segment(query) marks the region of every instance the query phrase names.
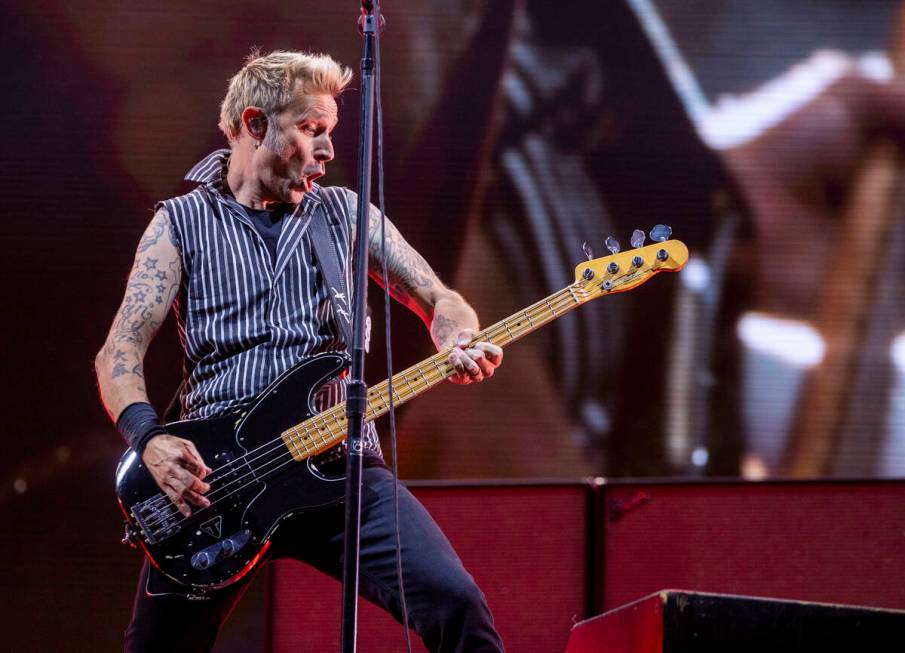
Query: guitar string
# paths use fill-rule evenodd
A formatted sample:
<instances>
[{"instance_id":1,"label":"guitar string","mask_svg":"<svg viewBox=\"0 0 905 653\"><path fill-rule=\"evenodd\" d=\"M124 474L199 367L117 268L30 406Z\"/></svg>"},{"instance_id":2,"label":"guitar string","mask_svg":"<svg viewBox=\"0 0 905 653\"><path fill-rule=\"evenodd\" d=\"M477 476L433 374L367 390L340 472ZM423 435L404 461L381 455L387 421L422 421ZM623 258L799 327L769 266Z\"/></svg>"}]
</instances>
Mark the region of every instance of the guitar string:
<instances>
[{"instance_id":1,"label":"guitar string","mask_svg":"<svg viewBox=\"0 0 905 653\"><path fill-rule=\"evenodd\" d=\"M518 316L531 310L537 308L543 308L542 304L543 305L546 300L541 300L543 301L529 307L522 312L504 320L499 323L488 328L485 334L489 334L490 331L496 329L498 330L502 328L505 329L506 327L506 323L514 319ZM396 376L402 380L403 384L409 380L402 377L410 377L413 372L418 369L419 366L414 366L408 369ZM282 437L276 438L274 440L263 443L253 450L246 452L245 456L256 453L256 451L264 447L277 442L283 442ZM219 478L212 475L217 472L223 470L232 465L235 461L231 461L219 467L212 470L211 479L212 482L216 482ZM336 407L331 407L331 408L309 419L315 419L319 416L323 416L327 414L331 409ZM291 427L286 431L297 431L301 425L297 425L293 427ZM567 288L555 294L560 295L568 292L569 288ZM436 355L426 360L432 361L438 358ZM386 384L386 382L383 382L374 388L379 387ZM382 402L383 400L382 396L376 396L373 398L379 398ZM548 301L551 298L547 298Z\"/></svg>"},{"instance_id":2,"label":"guitar string","mask_svg":"<svg viewBox=\"0 0 905 653\"><path fill-rule=\"evenodd\" d=\"M207 496L212 497L219 492L226 490L232 485L240 482L251 476L257 476L259 473L266 476L274 472L295 460L293 455L281 437L260 446L256 451L274 442L279 442L281 446L274 447L253 459L248 460L242 463L242 466L248 466L250 471L246 472L244 475L230 481L224 486L218 488ZM512 319L507 319L487 329L484 333L492 339L505 335L509 336L510 342L516 338L512 334L512 328L507 324ZM174 513L175 504L172 503L166 495L160 495L159 500L164 501L169 501L169 514L165 515L157 521L148 524L147 528L153 528L165 522L175 514L181 514L178 510ZM563 295L556 302L557 308L572 307L577 306L574 299L569 292L569 288L557 294ZM250 483L235 488L224 496L220 496L213 500L210 505L204 508L198 508L198 512L212 507L218 502L230 497L237 492L243 491ZM275 458L261 464L256 468L252 468L251 464L258 461L264 456L275 451L283 452ZM265 467L279 461L283 457L288 455L291 459L271 470L263 471ZM529 324L530 328L526 327L519 328L515 327L519 336L531 331L535 328ZM434 377L434 384L440 381L444 378L450 375L451 369L447 368L445 372L438 377ZM315 420L319 417L323 417L328 413L335 413L338 405L312 418L310 418ZM192 517L184 517L181 521L171 524L170 527L178 525ZM316 450L312 453L308 453L308 457L321 453ZM428 384L420 391L422 392L430 388L432 384ZM533 308L537 306L531 306L523 312L527 313ZM331 438L335 435L331 427L329 427ZM407 370L399 376L405 376L410 370ZM340 436L335 442L340 442L343 438ZM330 448L333 444L331 442L325 450ZM214 481L222 480L222 476ZM256 478L253 482L260 480ZM375 418L380 415L374 415ZM548 307L552 310L552 306ZM580 289L584 293L584 290Z\"/></svg>"},{"instance_id":3,"label":"guitar string","mask_svg":"<svg viewBox=\"0 0 905 653\"><path fill-rule=\"evenodd\" d=\"M546 312L547 309L551 308L549 302L553 297L562 296L558 299L566 299L566 305L574 305L574 299L571 295L571 291L578 290L586 294L587 281L579 283L574 283L555 294L528 307L524 310L509 317L490 327L480 335L488 335L492 330L511 329L508 324L522 315L529 313L530 311L540 309ZM416 376L425 374L419 368L420 364L408 369L397 375L403 383L409 384L411 381L411 376L417 371ZM281 437L261 444L257 448L245 453L243 457L256 453L260 449L271 444L284 441ZM218 468L213 469L210 482L215 482L220 479L212 474L227 468L237 461L231 461ZM305 422L315 420L321 416L325 416L329 414L335 406L310 418ZM295 436L299 434L299 430L302 425L300 424L285 430L288 431L294 431ZM436 367L436 360L442 360L442 358L435 355L427 360L434 362ZM383 397L383 393L377 393L374 398L379 399L385 404ZM374 388L377 388L387 384L386 380ZM555 313L550 319L555 319ZM374 412L379 412L379 408ZM584 300L587 301L587 296Z\"/></svg>"},{"instance_id":4,"label":"guitar string","mask_svg":"<svg viewBox=\"0 0 905 653\"><path fill-rule=\"evenodd\" d=\"M583 280L571 284L562 290L493 325L481 333L478 337L487 337L492 340L499 336L509 335L508 343L536 329L538 325L534 325L529 315L532 310L543 309L545 305L552 314L541 325L558 317L551 303L551 299L561 308L565 307L570 310L589 300L587 289L592 284L591 280ZM250 455L271 444L278 443L278 445L252 459L245 460L242 465L248 466L250 471L238 478L231 481L207 496L212 497L216 492L226 490L230 485L242 481L250 475L257 476L255 468L250 467L252 463L275 451L283 452L276 457L258 466L257 471L261 471L266 466L278 461L287 455L291 459L271 470L261 472L265 477L295 460L294 456L282 436L261 445L256 449L244 454L241 458L246 458ZM310 418L301 424L284 431L293 433L289 436L290 443L294 444L298 452L298 437L300 433L300 427L304 424L321 418L326 426L331 438L335 437L332 426L327 422L326 417L331 415L339 427L344 428L335 415L341 404ZM211 502L209 506L198 509L198 513L211 507L217 503L243 490L252 483L246 483ZM530 324L526 327L521 327L519 322L515 327L517 335L513 335L511 322L524 314ZM151 528L162 523L175 514L172 509L176 506L170 501L170 507L169 514L156 522L149 523L147 527ZM410 385L413 368L409 368L396 376ZM327 450L344 439L341 432L334 442L328 443L321 437L327 446L323 451ZM433 384L429 382L420 391L413 390L411 395L406 400L430 388ZM649 277L658 272L663 266L647 269L648 274L642 276ZM170 500L166 495L160 494L157 500L152 500L151 504ZM450 371L448 367L443 374L433 382L435 384L449 375ZM306 443L306 459L322 452L315 449L313 453L309 452ZM413 367L423 378L427 379L427 374L420 370L420 364ZM194 512L193 515L181 519L170 526L176 526L195 516ZM384 413L378 409L373 411L372 421ZM613 281L620 281L628 278L629 274L624 274L619 277L613 277ZM437 361L443 358L436 355L429 359L439 368ZM222 470L228 466L233 467L235 460L217 469ZM376 393L375 397L380 399L386 405L381 393ZM306 427L304 430L311 436L313 432ZM633 276L632 280L641 279L641 275ZM576 294L576 290L582 295L581 301ZM222 480L223 476L213 479L213 481ZM379 387L388 382L383 382ZM368 400L370 409L370 397ZM254 482L261 480L256 478Z\"/></svg>"},{"instance_id":5,"label":"guitar string","mask_svg":"<svg viewBox=\"0 0 905 653\"><path fill-rule=\"evenodd\" d=\"M559 302L559 299L565 299L566 312L589 300L586 290L589 285L591 285L591 280L586 280L582 281L578 281L568 286L560 292L550 296L530 306L524 310L497 323L482 332L478 337L489 337L492 341L494 337L491 332L497 332L497 335L503 335L504 329L509 338L509 343L520 337L535 330L536 326L532 324L530 318L528 327L520 329L516 326L517 332L521 331L518 336L514 336L509 323L518 316L523 315L528 316L529 311L541 308L545 304L553 314L546 322L552 321L558 317L558 316L549 301L555 297L559 298L553 301ZM266 465L269 465L288 455L290 459L275 468L262 473L262 477L266 477L296 460L288 448L278 446L259 456L255 459L242 463L249 466L250 471L243 476L235 479L222 488L218 488L218 490L223 490L227 488L232 484L246 478L250 475L257 476L254 469L252 469L250 463L260 459L262 456L275 451L282 451L286 452L267 462ZM243 490L252 483L246 483L231 491L224 496L219 498L212 502L207 507L198 509L197 513L202 512L208 508L212 508L216 504ZM152 525L156 526L165 521L170 517L174 515L173 509L176 507L170 500L169 514ZM170 525L170 527L179 526L186 521L198 515L195 513L187 517L183 516L181 519ZM335 414L337 407L334 407L324 413L306 420L306 423L328 413L336 419ZM652 276L666 266L657 266L648 270L648 274L644 275L645 278ZM279 442L285 446L282 436L271 441L270 443ZM398 375L401 378L409 374L411 367ZM628 274L624 274L620 277L612 279L618 281L628 277ZM580 301L578 296L574 293L577 289L584 298ZM343 440L341 432L336 442L338 443ZM299 425L293 429L287 429L287 431L292 430L296 431L296 436ZM332 427L328 427L331 437L333 437ZM258 470L261 470L266 466L263 464L258 466ZM420 366L415 366L424 377L424 372L420 370ZM640 276L633 276L632 280L643 278ZM265 443L258 447L258 450L269 444ZM310 454L305 458L309 458L313 455L318 455L316 450L314 454ZM425 388L421 390L422 392L430 388L430 383ZM448 367L445 374L440 380L449 374ZM161 495L161 499L169 499L165 495ZM249 452L242 457L247 457ZM181 514L177 509L176 514ZM374 415L373 419L380 415ZM256 478L254 482L261 480ZM153 527L149 523L148 528ZM610 288L611 294L614 289ZM435 355L431 360L437 358ZM325 450L330 448L329 444ZM338 425L343 426L337 421ZM292 435L289 440L292 441ZM328 422L324 419L325 424ZM412 394L419 394L415 392Z\"/></svg>"},{"instance_id":6,"label":"guitar string","mask_svg":"<svg viewBox=\"0 0 905 653\"><path fill-rule=\"evenodd\" d=\"M512 339L513 338L508 324L519 316L524 315L531 321L528 313L533 310L544 309L544 305L554 313L547 321L552 321L558 317L550 304L551 299L558 298L576 300L575 304L569 301L565 302L567 306L576 307L579 303L572 293L577 290L582 293L585 302L592 298L588 296L587 292L588 288L597 284L593 279L580 279L556 293L536 302L525 309L493 325L478 335L480 336L489 335L492 330L506 329ZM638 270L639 274L632 277L632 281L643 277L648 278L660 271L666 265L659 265L655 262L651 268L643 271L647 274L641 275L642 269ZM262 448L278 442L284 443L281 433L281 437L262 444L256 449L245 453L242 457L245 457L256 452ZM216 477L212 477L213 473L220 471L232 466L235 461L231 461L218 468L212 470L211 479L208 483L216 482L217 480L221 480L224 476ZM657 246L653 245L623 253L624 258L627 258L627 254L633 251L637 253L646 249L652 250L656 247L666 246L662 244ZM621 282L629 277L629 273L625 273L617 277L612 277L611 281L615 282L618 286ZM409 382L407 377L413 368L409 368L396 376L404 379L407 383ZM332 412L335 407L331 407L330 409L308 419L305 423L314 420L319 416L325 415ZM299 427L303 425L297 425L285 431L293 431L295 436L299 435ZM386 405L381 393L378 393L374 396L379 399ZM166 495L160 494L158 499L164 501L169 499ZM413 367L423 375L425 374L420 370L420 364ZM538 327L532 324L529 332ZM383 382L376 387L384 385L390 385L386 382ZM435 356L428 359L433 362L437 357ZM248 464L256 459L244 462L243 464ZM611 288L610 293L614 292L616 288ZM317 450L314 454L308 455L317 455ZM545 324L547 322L542 322L541 325ZM307 454L307 445L304 445L306 449ZM370 406L370 397L369 399L369 408ZM292 435L290 439L292 442ZM270 452L263 452L265 454Z\"/></svg>"},{"instance_id":7,"label":"guitar string","mask_svg":"<svg viewBox=\"0 0 905 653\"><path fill-rule=\"evenodd\" d=\"M556 309L573 308L580 304L571 292L578 289L585 296L587 283L579 284L571 284L571 285L559 292L494 325L485 330L481 335L493 340L501 336L508 336L509 342L534 330L536 327L530 323L526 326L514 328L517 335L513 335L513 328L508 324L523 314L527 316L531 310L546 308L543 313L554 313L547 321L557 318ZM250 454L257 453L263 448L276 443L277 445L253 458L241 462L239 466L248 466L250 471L235 479L230 480L227 484L216 489L208 495L209 500L218 493L228 489L231 485L242 481L250 476L269 475L295 460L292 452L281 436L265 443L243 455L242 458L247 458ZM158 521L149 523L146 527L150 529L160 525L174 515L172 509L176 507L166 494L161 493L157 499L148 505L159 508L161 502L169 502L171 510ZM233 489L223 496L219 496L211 502L209 506L195 509L198 512L211 508L217 503L237 493L242 491L252 483L262 479L257 479ZM326 415L336 416L332 414L343 405L339 404L309 419L305 423L322 418L326 425ZM262 463L256 468L252 468L251 465L274 451L283 452L275 458ZM276 468L266 471L261 471L266 467L278 461L287 454L290 459ZM288 438L294 445L298 439L298 429L301 425L296 426L285 431L297 431ZM451 370L447 368L446 372L434 378L433 385L450 375ZM315 448L314 452L308 452L308 445L303 445L306 450L306 459L323 452ZM213 471L220 471L228 467L235 467L239 461L232 461ZM430 388L433 384L429 383L419 391L414 391L405 400ZM184 517L169 527L176 526L195 516L195 510L191 516ZM331 443L322 451L327 450L345 439L341 436ZM209 485L225 478L226 473L210 480ZM401 373L398 377L408 377L413 368L409 368ZM428 373L421 372L419 363L415 368L421 376L426 377ZM383 414L378 408L371 419L375 419ZM331 439L335 435L331 426L327 426ZM377 395L383 403L382 393ZM436 355L428 360L437 359ZM551 304L551 297L556 297ZM177 514L182 514L177 507ZM305 429L310 436L310 430Z\"/></svg>"},{"instance_id":8,"label":"guitar string","mask_svg":"<svg viewBox=\"0 0 905 653\"><path fill-rule=\"evenodd\" d=\"M340 418L345 422L345 416L339 416L345 403L340 403L310 417L301 424L286 429L283 433L288 435L288 444L282 436L266 442L247 452L239 459L231 461L212 471L206 482L212 485L234 472L235 468L254 463L264 456L275 451L292 451L289 447L294 446L297 453L301 453L299 443L305 450L306 457L317 455L337 444L339 440L327 442L322 432L326 429L331 439L335 438L334 427L328 419L332 418L340 428L345 428L345 424L339 422ZM386 408L386 401L381 392L376 392L385 382L373 388L368 400L368 407L372 413L370 421L382 415ZM425 373L421 369L418 375L428 380L422 391L428 389L431 385L443 380L450 370L442 370L438 377L435 372ZM157 509L170 499L165 495L161 493L147 505ZM434 367L439 370L439 359L435 356L430 358L434 363ZM414 370L410 369L397 376L403 378L412 374ZM323 425L304 426L311 422L321 422ZM411 379L405 378L403 382L411 388ZM260 450L273 444L277 446L262 452ZM380 401L383 405L374 407L376 400ZM215 475L224 469L226 473ZM319 449L322 443L328 445ZM248 457L257 454L253 459Z\"/></svg>"},{"instance_id":9,"label":"guitar string","mask_svg":"<svg viewBox=\"0 0 905 653\"><path fill-rule=\"evenodd\" d=\"M550 301L555 296L551 296L490 327L482 333L481 337L487 336L492 340L500 336L508 335L510 342L538 328L530 318L529 313L533 310L542 308L545 303L553 314L546 321L551 321L558 317ZM291 451L285 446L277 446L253 459L247 460L241 464L248 466L250 471L219 488L209 496L213 496L216 492L226 490L231 485L242 481L250 475L257 477L259 471L262 477L266 477L296 460ZM588 300L586 289L589 284L585 282L572 284L555 295L560 297L554 300L561 310L564 306L569 310ZM245 483L229 492L225 495L214 500L209 506L197 509L198 513L212 507L217 503L243 490L252 483ZM525 315L529 322L528 326L522 328L519 323L515 327L517 335L513 335L510 323L520 315ZM445 371L431 383L426 383L425 387L418 391L412 390L412 396L425 391L433 385L449 375L451 370L447 367ZM175 504L170 501L169 514L156 522L152 522L147 525L149 529L159 525L175 514L181 514L178 510L174 513ZM255 469L251 467L251 463L255 462L273 451L283 451L278 456L260 465ZM319 417L323 418L324 423L328 424L325 417L329 414L336 420L336 412L341 404L305 421L309 422L315 420ZM247 453L242 457L245 458L251 453L255 452L270 444L278 442L282 445L286 444L282 437L260 445L257 449ZM263 471L265 467L279 461L288 455L290 459L273 469ZM410 382L408 377L412 371L412 367L397 376L405 379L406 383ZM191 516L185 517L169 526L177 526L196 516L194 512ZM307 458L322 453L316 449L313 453L307 452L307 445L305 445ZM414 366L423 378L427 379L427 374L422 371L419 365ZM584 296L581 301L573 294L576 289ZM371 419L375 419L381 415L380 409L372 411L375 413ZM300 424L286 431L294 431L297 437ZM344 439L341 432L334 442L339 443ZM327 426L332 439L335 435L331 426ZM162 494L157 497L161 500L168 500L167 496ZM375 395L385 403L380 392ZM332 447L334 443L330 442L324 451ZM256 478L253 483L263 479ZM439 358L435 355L431 360ZM222 476L214 480L222 480ZM337 420L338 426L343 427ZM226 468L226 464L219 469ZM292 435L289 441L293 441Z\"/></svg>"},{"instance_id":10,"label":"guitar string","mask_svg":"<svg viewBox=\"0 0 905 653\"><path fill-rule=\"evenodd\" d=\"M416 384L420 383L418 377L425 377L426 373L420 368L424 361L418 365L414 366L404 371L396 376L401 380L396 385L401 387L404 384L410 387L413 380ZM504 330L510 331L514 327L509 327L508 323L520 316L533 310L544 309L543 302L539 303L528 308L520 314L517 314L490 327L486 330L485 334L489 336L491 331L495 331L499 334ZM288 429L284 432L292 432L290 438L293 444L298 444L299 438L298 436L305 432L312 436L311 442L316 442L316 431L323 431L323 427L306 428L302 429L302 425L297 425ZM214 483L222 478L221 476L215 476L217 472L225 470L229 473L232 471L226 469L234 466L237 461L231 461L218 468L215 468L210 476L209 483ZM342 404L331 407L323 412L311 417L308 421L315 421L319 418L327 424L326 417L336 417L332 414L335 408L343 405ZM277 443L285 444L285 440L281 437L261 444L257 448L243 454L245 458L256 453L261 449L272 444ZM369 397L369 404L372 399L378 399L386 406L386 400L383 398L384 392L377 392L371 397ZM436 355L428 359L437 367L440 360L444 362L442 356ZM565 299L567 304L571 304L573 300L568 296L564 296L559 299ZM383 386L388 385L386 381L374 387L374 389L379 389ZM375 413L383 414L380 407L373 409ZM245 460L242 464L254 462L256 458ZM557 295L565 295L569 291L565 289ZM307 453L311 453L308 449L308 444L301 444L305 448ZM434 378L434 382L442 380L443 376ZM328 425L328 432L332 427ZM300 440L306 440L303 436ZM318 453L316 448L314 453ZM491 336L492 339L497 336ZM551 298L547 298L547 302Z\"/></svg>"},{"instance_id":11,"label":"guitar string","mask_svg":"<svg viewBox=\"0 0 905 653\"><path fill-rule=\"evenodd\" d=\"M588 300L587 287L592 284L589 279L569 285L559 292L552 295L501 321L482 332L479 337L487 337L492 340L499 336L508 335L510 342L534 330L540 326L558 317L552 305L551 300L561 309L565 307L567 312ZM266 477L295 460L291 450L287 446L282 436L261 445L256 449L243 455L242 458L246 458L250 454L258 451L266 446L275 443L280 444L252 459L244 461L242 465L248 466L250 471L239 477L232 480L224 486L207 496L211 497L219 491L226 490L231 485L245 479L249 476L258 476L257 472L261 473L262 477ZM156 522L152 522L147 525L149 529L159 525L176 514L182 514L178 510L174 513L175 504L165 495L161 494L157 497L159 501L169 501L169 513ZM196 509L198 513L212 507L217 503L232 496L238 492L242 491L253 483L263 479L255 478L253 482L246 483L228 492L225 496L219 497L211 502L209 506ZM543 309L545 304L551 314L541 325L534 326L528 314L533 310ZM322 418L327 425L326 416L331 415L341 428L335 414L342 403L307 420L302 424ZM515 326L517 335L513 335L510 323L521 315L525 315L529 322L528 326L520 328L520 324ZM264 456L275 451L283 452L276 457L260 465L255 469L251 467L251 463L255 462ZM296 444L300 425L295 426L283 432L294 431L289 437L291 443ZM270 470L262 471L267 465L271 465L287 455L291 459ZM182 519L170 525L171 527L180 525L184 522L195 517L197 513L193 512L189 517L183 516ZM414 368L410 368L397 375L408 383L410 374ZM329 443L323 451L327 450L344 439L341 432L334 442ZM313 453L308 452L308 446L304 444L306 451L306 459L321 452L316 449ZM448 368L434 383L438 382L449 375L450 370ZM433 384L429 383L422 390L411 392L413 396L430 388ZM413 366L424 377L428 376L420 369L420 365ZM332 439L335 435L331 426L326 426ZM371 419L375 419L382 414L378 408ZM233 461L219 468L219 470L232 465L237 461ZM436 363L435 359L440 360L443 359L435 355L429 359ZM377 393L376 396L385 404L381 393ZM582 297L580 301L575 291L581 292ZM616 280L625 279L629 275L623 275ZM658 271L657 269L652 269L649 276ZM312 431L305 429L310 436ZM223 476L213 480L222 480ZM292 435L296 436L295 440Z\"/></svg>"},{"instance_id":12,"label":"guitar string","mask_svg":"<svg viewBox=\"0 0 905 653\"><path fill-rule=\"evenodd\" d=\"M528 318L529 311L547 306L552 314L547 321L551 321L558 316L551 303L551 298L555 303L560 304L559 308L565 307L567 312L572 309L585 302L589 299L586 291L588 286L591 285L591 280L585 280L571 284L561 291L544 299L532 305L520 312L503 320L483 331L478 337L487 337L492 340L499 336L509 335L509 339L506 344L538 328L531 323L530 317L528 326L520 328L520 322L516 327L517 336L512 334L512 328L510 324L517 316L524 315ZM277 446L265 452L253 459L244 461L243 465L248 466L250 471L238 478L231 481L224 486L215 490L215 492L225 490L234 483L240 482L250 475L256 477L254 481L246 483L228 492L227 494L212 501L209 506L198 509L197 514L207 509L243 490L250 485L263 479L295 461L292 451L288 447L283 439L281 433L281 437L259 446L254 452L258 451L264 447L277 442L284 446ZM279 454L274 458L258 466L256 470L251 467L251 463L274 451L281 451L284 453ZM177 510L174 514L175 503L170 502L169 514L156 522L148 525L147 528L151 528L159 525L175 514L183 514ZM329 414L336 420L335 412L342 404L326 411L303 422L302 424L315 420L319 417L324 416L324 423L327 424L325 415ZM171 528L175 526L179 526L185 522L197 516L195 512L188 517L184 516L169 526ZM290 459L280 464L275 468L263 472L265 467L279 461L287 456ZM290 442L297 442L292 438L299 435L298 430L299 425L285 431L294 431L289 437ZM405 378L408 383L408 376L412 369L410 368L397 375L401 378ZM651 276L661 270L653 268L648 271L647 277ZM446 371L435 383L450 375L448 366ZM313 454L307 452L307 445L305 445L307 455L306 459L319 453L316 449ZM425 373L420 369L420 364L414 366L422 376L426 377ZM340 442L344 439L341 432L339 436L336 440L336 444ZM332 438L334 434L331 426L327 426L328 430ZM433 361L441 359L436 355L428 359ZM430 382L421 391L425 391L431 387ZM581 301L575 291L581 292L582 297ZM624 279L629 275L623 274L618 280ZM161 495L161 499L168 500L168 497ZM252 452L248 452L242 456L245 458ZM371 419L374 419L380 415L375 414ZM257 478L258 474L256 472L260 472L261 478ZM342 426L337 419L337 423L342 429ZM382 396L378 393L379 398L383 401ZM332 448L329 444L325 450ZM418 394L418 392L413 391L413 395ZM633 280L642 277L633 277ZM213 496L213 492L208 496ZM225 465L219 469L226 467ZM376 413L380 411L373 411ZM309 435L312 433L308 431Z\"/></svg>"}]
</instances>

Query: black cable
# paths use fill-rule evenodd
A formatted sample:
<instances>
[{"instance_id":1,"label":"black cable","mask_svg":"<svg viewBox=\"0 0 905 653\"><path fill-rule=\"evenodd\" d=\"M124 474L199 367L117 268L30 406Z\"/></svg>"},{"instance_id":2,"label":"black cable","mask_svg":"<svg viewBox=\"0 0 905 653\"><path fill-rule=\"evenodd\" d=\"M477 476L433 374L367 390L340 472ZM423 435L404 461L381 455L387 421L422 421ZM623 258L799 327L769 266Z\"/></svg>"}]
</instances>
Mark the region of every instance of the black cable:
<instances>
[{"instance_id":1,"label":"black cable","mask_svg":"<svg viewBox=\"0 0 905 653\"><path fill-rule=\"evenodd\" d=\"M381 96L381 79L380 34L381 28L380 1L376 0L374 4L374 16L377 27L375 41L375 98L376 112L378 189L381 225L381 250L385 313L385 340L389 403L388 409L390 429L391 467L394 481L393 490L394 525L397 581L399 589L400 605L403 621L407 653L412 653L412 649L402 567L401 544L401 536L399 520L397 443L394 401L391 331L391 299L386 261L385 212L383 152L383 130Z\"/></svg>"}]
</instances>

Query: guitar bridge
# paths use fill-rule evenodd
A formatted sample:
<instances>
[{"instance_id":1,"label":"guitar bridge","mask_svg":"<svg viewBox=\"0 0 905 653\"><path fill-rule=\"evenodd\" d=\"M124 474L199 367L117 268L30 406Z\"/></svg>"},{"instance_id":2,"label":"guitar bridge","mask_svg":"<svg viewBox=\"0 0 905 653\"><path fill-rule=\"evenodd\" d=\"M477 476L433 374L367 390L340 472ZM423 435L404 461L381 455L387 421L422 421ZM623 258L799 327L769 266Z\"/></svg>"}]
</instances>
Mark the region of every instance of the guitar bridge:
<instances>
[{"instance_id":1,"label":"guitar bridge","mask_svg":"<svg viewBox=\"0 0 905 653\"><path fill-rule=\"evenodd\" d=\"M154 545L178 532L180 528L179 523L183 515L170 500L161 493L133 506L131 512L148 543Z\"/></svg>"}]
</instances>

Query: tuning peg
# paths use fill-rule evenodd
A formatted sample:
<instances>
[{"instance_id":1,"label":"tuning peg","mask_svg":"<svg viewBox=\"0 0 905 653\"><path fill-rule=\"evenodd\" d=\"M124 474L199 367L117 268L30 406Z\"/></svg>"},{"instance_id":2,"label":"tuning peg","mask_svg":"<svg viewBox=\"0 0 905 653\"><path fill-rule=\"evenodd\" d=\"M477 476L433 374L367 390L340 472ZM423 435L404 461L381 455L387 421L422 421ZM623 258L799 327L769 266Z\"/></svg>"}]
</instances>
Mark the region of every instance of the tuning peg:
<instances>
[{"instance_id":1,"label":"tuning peg","mask_svg":"<svg viewBox=\"0 0 905 653\"><path fill-rule=\"evenodd\" d=\"M589 261L594 259L594 255L592 249L586 240L582 245L583 252Z\"/></svg>"},{"instance_id":2,"label":"tuning peg","mask_svg":"<svg viewBox=\"0 0 905 653\"><path fill-rule=\"evenodd\" d=\"M630 239L630 243L633 248L639 248L643 246L645 239L645 234L641 229L637 229L633 231Z\"/></svg>"},{"instance_id":3,"label":"tuning peg","mask_svg":"<svg viewBox=\"0 0 905 653\"><path fill-rule=\"evenodd\" d=\"M617 254L621 251L621 247L618 241L614 237L610 235L605 239L605 244L608 250L613 254Z\"/></svg>"},{"instance_id":4,"label":"tuning peg","mask_svg":"<svg viewBox=\"0 0 905 653\"><path fill-rule=\"evenodd\" d=\"M656 224L651 230L649 234L651 239L656 242L662 242L668 240L672 234L672 230L670 226L661 224Z\"/></svg>"}]
</instances>

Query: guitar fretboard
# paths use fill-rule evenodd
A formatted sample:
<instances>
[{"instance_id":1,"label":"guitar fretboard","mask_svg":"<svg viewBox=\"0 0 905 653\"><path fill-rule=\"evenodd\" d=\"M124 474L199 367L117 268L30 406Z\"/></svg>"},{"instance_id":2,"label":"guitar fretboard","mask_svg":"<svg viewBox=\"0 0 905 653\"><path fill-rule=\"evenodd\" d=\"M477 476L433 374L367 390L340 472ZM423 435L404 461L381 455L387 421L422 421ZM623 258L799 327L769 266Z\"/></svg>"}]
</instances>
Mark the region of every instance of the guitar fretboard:
<instances>
[{"instance_id":1,"label":"guitar fretboard","mask_svg":"<svg viewBox=\"0 0 905 653\"><path fill-rule=\"evenodd\" d=\"M369 422L388 412L390 408L390 392L393 405L400 405L428 390L456 373L455 369L447 361L450 349L436 354L368 389L365 422ZM576 282L538 302L498 322L475 335L472 342L488 342L503 347L567 313L588 300L585 283ZM346 438L347 424L345 401L283 432L281 438L295 460L300 461L329 449Z\"/></svg>"}]
</instances>

